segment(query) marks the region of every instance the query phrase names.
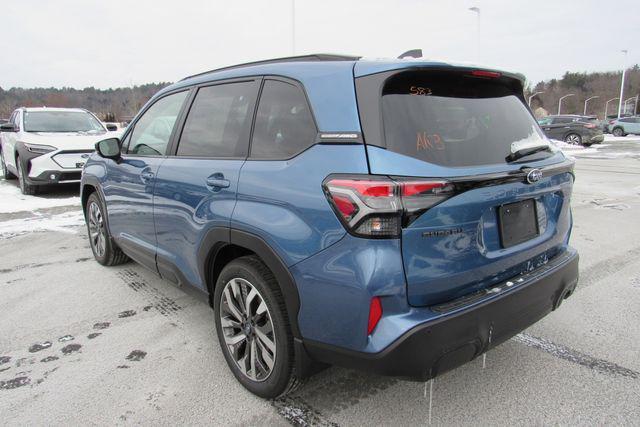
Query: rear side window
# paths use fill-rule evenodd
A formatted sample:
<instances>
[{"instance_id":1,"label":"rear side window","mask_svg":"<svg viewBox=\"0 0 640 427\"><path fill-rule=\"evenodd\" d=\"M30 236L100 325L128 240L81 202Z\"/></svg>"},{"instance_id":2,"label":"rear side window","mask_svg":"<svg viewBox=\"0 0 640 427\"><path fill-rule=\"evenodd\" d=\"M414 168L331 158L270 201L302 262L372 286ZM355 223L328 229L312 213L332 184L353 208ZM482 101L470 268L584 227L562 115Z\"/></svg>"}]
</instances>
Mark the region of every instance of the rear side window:
<instances>
[{"instance_id":1,"label":"rear side window","mask_svg":"<svg viewBox=\"0 0 640 427\"><path fill-rule=\"evenodd\" d=\"M573 122L577 120L578 119L563 117L558 117L553 119L553 123L556 124L565 124Z\"/></svg>"},{"instance_id":2,"label":"rear side window","mask_svg":"<svg viewBox=\"0 0 640 427\"><path fill-rule=\"evenodd\" d=\"M265 80L257 112L251 148L251 157L258 159L287 159L301 152L313 144L317 133L314 121L305 96L302 90L297 85L275 80Z\"/></svg>"},{"instance_id":3,"label":"rear side window","mask_svg":"<svg viewBox=\"0 0 640 427\"><path fill-rule=\"evenodd\" d=\"M137 121L131 134L131 138L128 147L128 153L138 155L145 156L164 155L174 127L176 120L188 93L184 91L163 97L157 101L149 108L145 112Z\"/></svg>"},{"instance_id":4,"label":"rear side window","mask_svg":"<svg viewBox=\"0 0 640 427\"><path fill-rule=\"evenodd\" d=\"M209 157L246 157L250 130L251 118L257 92L257 81L224 84L206 87L199 89L186 120L178 148L177 155L184 156Z\"/></svg>"},{"instance_id":5,"label":"rear side window","mask_svg":"<svg viewBox=\"0 0 640 427\"><path fill-rule=\"evenodd\" d=\"M508 155L523 148L543 145L547 143L536 122L520 98L522 88L517 80L505 77L491 78L474 76L471 72L435 71L409 71L390 77L382 89L382 110L384 134L387 149L434 164L453 167L505 163Z\"/></svg>"}]
</instances>

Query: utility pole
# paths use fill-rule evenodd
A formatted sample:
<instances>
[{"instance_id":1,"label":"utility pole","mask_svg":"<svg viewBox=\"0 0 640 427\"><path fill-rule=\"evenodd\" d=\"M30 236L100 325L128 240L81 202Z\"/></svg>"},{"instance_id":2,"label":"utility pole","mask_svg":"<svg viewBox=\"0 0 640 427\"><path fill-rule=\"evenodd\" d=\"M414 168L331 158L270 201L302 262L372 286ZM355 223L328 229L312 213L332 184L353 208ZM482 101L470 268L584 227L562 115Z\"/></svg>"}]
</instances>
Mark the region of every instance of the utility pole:
<instances>
[{"instance_id":1,"label":"utility pole","mask_svg":"<svg viewBox=\"0 0 640 427\"><path fill-rule=\"evenodd\" d=\"M587 98L584 103L584 108L583 115L586 115L587 109L587 104L589 100L599 98L599 96L593 96L588 98Z\"/></svg>"},{"instance_id":2,"label":"utility pole","mask_svg":"<svg viewBox=\"0 0 640 427\"><path fill-rule=\"evenodd\" d=\"M618 120L620 117L622 108L623 98L624 86L626 67L626 62L628 50L624 49L620 51L625 54L624 55L623 66L622 72L622 76L621 83L619 100L618 115Z\"/></svg>"},{"instance_id":3,"label":"utility pole","mask_svg":"<svg viewBox=\"0 0 640 427\"><path fill-rule=\"evenodd\" d=\"M558 106L558 111L557 115L560 115L561 111L561 108L562 100L568 97L573 96L576 94L568 94L563 96L559 99Z\"/></svg>"},{"instance_id":4,"label":"utility pole","mask_svg":"<svg viewBox=\"0 0 640 427\"><path fill-rule=\"evenodd\" d=\"M481 22L480 13L480 8L475 6L471 7L467 10L474 12L477 16L477 37L476 35L477 41L476 63L480 63L481 39L481 27L480 20Z\"/></svg>"},{"instance_id":5,"label":"utility pole","mask_svg":"<svg viewBox=\"0 0 640 427\"><path fill-rule=\"evenodd\" d=\"M541 94L546 93L543 91L540 91L536 92L528 98L528 104L530 108L531 104L532 98L539 94Z\"/></svg>"},{"instance_id":6,"label":"utility pole","mask_svg":"<svg viewBox=\"0 0 640 427\"><path fill-rule=\"evenodd\" d=\"M291 5L291 38L292 56L296 56L296 29L295 8L295 0L292 0Z\"/></svg>"}]
</instances>

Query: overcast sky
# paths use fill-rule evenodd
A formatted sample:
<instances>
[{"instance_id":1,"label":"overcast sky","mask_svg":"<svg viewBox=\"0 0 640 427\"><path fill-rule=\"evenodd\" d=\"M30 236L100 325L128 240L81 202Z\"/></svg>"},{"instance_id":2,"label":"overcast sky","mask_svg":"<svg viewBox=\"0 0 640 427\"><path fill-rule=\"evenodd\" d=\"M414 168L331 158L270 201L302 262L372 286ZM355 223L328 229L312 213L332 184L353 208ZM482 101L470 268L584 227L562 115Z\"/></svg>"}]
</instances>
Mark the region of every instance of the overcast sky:
<instances>
[{"instance_id":1,"label":"overcast sky","mask_svg":"<svg viewBox=\"0 0 640 427\"><path fill-rule=\"evenodd\" d=\"M0 69L0 87L115 87L162 81L174 81L190 74L235 63L292 55L292 0L182 0L176 1L126 0L3 0L0 10L0 38L4 43ZM370 57L394 57L409 49L422 47L425 57L476 62L478 39L476 14L467 9L473 5L481 8L480 62L520 72L533 82L561 76L566 71L600 71L621 69L623 61L622 49L629 49L627 64L640 63L640 5L637 0L598 1L588 0L419 0L328 0L320 1L296 0L296 54L323 52L355 54Z\"/></svg>"}]
</instances>

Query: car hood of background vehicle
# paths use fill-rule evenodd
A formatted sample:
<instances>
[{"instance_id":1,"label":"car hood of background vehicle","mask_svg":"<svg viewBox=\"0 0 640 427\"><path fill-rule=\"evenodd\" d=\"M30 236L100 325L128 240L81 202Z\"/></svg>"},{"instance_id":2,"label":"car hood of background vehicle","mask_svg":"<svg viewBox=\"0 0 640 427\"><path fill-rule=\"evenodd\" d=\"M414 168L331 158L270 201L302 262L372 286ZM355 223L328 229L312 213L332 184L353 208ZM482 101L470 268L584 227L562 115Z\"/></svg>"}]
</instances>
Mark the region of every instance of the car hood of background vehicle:
<instances>
[{"instance_id":1,"label":"car hood of background vehicle","mask_svg":"<svg viewBox=\"0 0 640 427\"><path fill-rule=\"evenodd\" d=\"M79 132L68 132L62 133L54 132L31 132L24 135L23 142L28 143L53 146L59 149L68 150L94 150L96 142L112 137L119 137L120 133L114 132L91 133Z\"/></svg>"}]
</instances>

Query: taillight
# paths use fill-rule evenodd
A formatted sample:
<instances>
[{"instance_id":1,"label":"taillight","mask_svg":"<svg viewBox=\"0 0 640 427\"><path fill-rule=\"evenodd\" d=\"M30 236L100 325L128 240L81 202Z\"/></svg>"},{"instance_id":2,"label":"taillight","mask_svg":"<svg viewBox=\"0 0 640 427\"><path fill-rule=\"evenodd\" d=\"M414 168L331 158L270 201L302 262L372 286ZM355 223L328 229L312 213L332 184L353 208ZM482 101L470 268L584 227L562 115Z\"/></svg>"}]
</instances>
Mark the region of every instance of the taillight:
<instances>
[{"instance_id":1,"label":"taillight","mask_svg":"<svg viewBox=\"0 0 640 427\"><path fill-rule=\"evenodd\" d=\"M609 120L608 124L609 123L610 124L614 124L615 120Z\"/></svg>"},{"instance_id":2,"label":"taillight","mask_svg":"<svg viewBox=\"0 0 640 427\"><path fill-rule=\"evenodd\" d=\"M334 178L325 182L324 189L330 203L341 220L348 230L354 234L364 237L391 238L400 236L401 227L409 225L412 221L429 208L452 196L455 189L451 182L440 180L396 180L384 177L362 176L364 177Z\"/></svg>"},{"instance_id":3,"label":"taillight","mask_svg":"<svg viewBox=\"0 0 640 427\"><path fill-rule=\"evenodd\" d=\"M376 296L372 298L370 304L370 308L368 322L367 335L371 334L377 325L382 316L382 307L380 299L381 298Z\"/></svg>"},{"instance_id":4,"label":"taillight","mask_svg":"<svg viewBox=\"0 0 640 427\"><path fill-rule=\"evenodd\" d=\"M596 128L596 125L591 123L588 123L583 125L585 126L583 127L588 128Z\"/></svg>"}]
</instances>

